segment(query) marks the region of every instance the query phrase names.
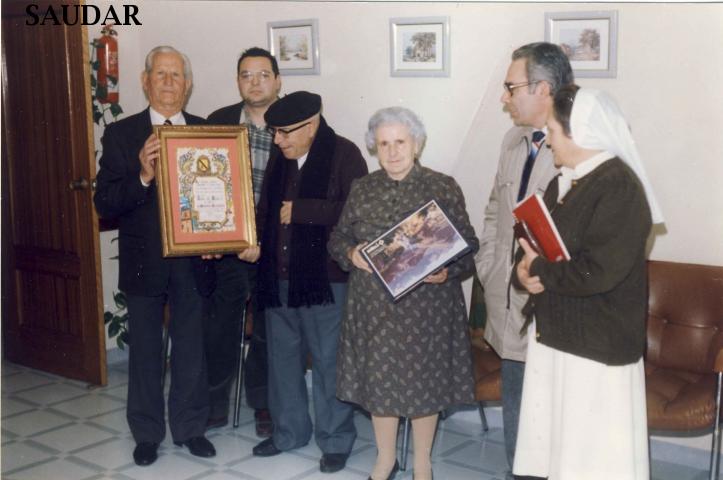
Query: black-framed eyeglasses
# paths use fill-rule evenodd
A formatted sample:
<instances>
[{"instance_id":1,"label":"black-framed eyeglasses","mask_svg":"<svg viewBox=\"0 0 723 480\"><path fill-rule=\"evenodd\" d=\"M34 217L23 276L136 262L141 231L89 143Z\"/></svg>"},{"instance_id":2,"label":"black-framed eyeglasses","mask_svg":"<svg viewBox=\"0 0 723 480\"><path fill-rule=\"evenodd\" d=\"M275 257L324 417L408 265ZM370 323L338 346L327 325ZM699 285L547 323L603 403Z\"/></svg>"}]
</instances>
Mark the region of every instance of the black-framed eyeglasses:
<instances>
[{"instance_id":1,"label":"black-framed eyeglasses","mask_svg":"<svg viewBox=\"0 0 723 480\"><path fill-rule=\"evenodd\" d=\"M541 80L534 80L536 81L531 81L518 83L506 82L503 83L503 86L507 93L508 93L512 96L515 89L522 87L536 84L541 82Z\"/></svg>"},{"instance_id":2,"label":"black-framed eyeglasses","mask_svg":"<svg viewBox=\"0 0 723 480\"><path fill-rule=\"evenodd\" d=\"M273 72L271 72L264 70L257 72L253 72L244 70L239 73L239 77L243 82L250 83L255 79L259 81L260 83L264 83L272 79L274 75Z\"/></svg>"},{"instance_id":3,"label":"black-framed eyeglasses","mask_svg":"<svg viewBox=\"0 0 723 480\"><path fill-rule=\"evenodd\" d=\"M304 123L293 128L286 129L273 127L267 127L267 131L271 134L272 138L278 133L285 137L286 137L293 132L298 130L305 126L311 124L311 120Z\"/></svg>"}]
</instances>

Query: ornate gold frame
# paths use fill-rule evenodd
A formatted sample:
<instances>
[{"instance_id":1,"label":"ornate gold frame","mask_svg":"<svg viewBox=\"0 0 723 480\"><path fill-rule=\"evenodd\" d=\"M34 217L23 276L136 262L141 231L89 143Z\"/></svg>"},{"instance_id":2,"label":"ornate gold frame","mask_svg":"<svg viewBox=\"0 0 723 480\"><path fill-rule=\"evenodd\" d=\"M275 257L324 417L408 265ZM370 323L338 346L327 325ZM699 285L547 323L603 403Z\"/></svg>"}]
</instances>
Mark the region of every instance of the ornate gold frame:
<instances>
[{"instance_id":1,"label":"ornate gold frame","mask_svg":"<svg viewBox=\"0 0 723 480\"><path fill-rule=\"evenodd\" d=\"M161 141L161 153L156 169L156 184L164 257L235 253L257 243L250 153L247 128L243 125L235 126L155 126L154 131ZM203 176L212 177L214 182L223 181L223 188L226 219L222 222L200 222L194 206L188 204L189 196L181 194L183 189L190 189L187 193L192 193L195 179ZM206 156L193 157L195 151L227 152L219 154L211 160ZM184 157L179 158L180 149L187 152ZM190 201L200 198L194 193ZM205 224L214 226L201 228ZM189 185L188 179L194 179ZM185 162L179 167L181 161Z\"/></svg>"}]
</instances>

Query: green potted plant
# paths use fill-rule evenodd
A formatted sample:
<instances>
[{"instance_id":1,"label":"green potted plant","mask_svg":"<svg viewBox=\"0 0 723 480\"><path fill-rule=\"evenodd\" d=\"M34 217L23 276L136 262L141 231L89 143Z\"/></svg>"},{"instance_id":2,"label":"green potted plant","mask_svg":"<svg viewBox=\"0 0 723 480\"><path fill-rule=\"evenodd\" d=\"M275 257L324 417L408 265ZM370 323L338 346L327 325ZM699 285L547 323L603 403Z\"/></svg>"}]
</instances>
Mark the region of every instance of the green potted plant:
<instances>
[{"instance_id":1,"label":"green potted plant","mask_svg":"<svg viewBox=\"0 0 723 480\"><path fill-rule=\"evenodd\" d=\"M116 309L113 311L106 311L104 314L104 322L108 330L108 336L111 338L116 337L116 342L119 348L123 350L125 345L129 343L129 336L127 328L127 321L128 317L126 296L123 292L114 292L113 296Z\"/></svg>"}]
</instances>

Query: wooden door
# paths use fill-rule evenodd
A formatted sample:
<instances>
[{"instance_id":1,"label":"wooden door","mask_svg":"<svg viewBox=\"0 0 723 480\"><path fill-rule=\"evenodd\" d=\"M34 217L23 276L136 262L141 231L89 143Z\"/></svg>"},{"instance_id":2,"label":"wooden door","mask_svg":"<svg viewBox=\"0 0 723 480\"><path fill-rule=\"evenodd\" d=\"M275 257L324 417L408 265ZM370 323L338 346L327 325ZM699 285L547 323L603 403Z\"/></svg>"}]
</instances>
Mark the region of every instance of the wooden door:
<instances>
[{"instance_id":1,"label":"wooden door","mask_svg":"<svg viewBox=\"0 0 723 480\"><path fill-rule=\"evenodd\" d=\"M2 112L3 118L2 137L3 274L2 309L3 351L7 360L57 374L98 384L106 384L106 355L102 307L98 223L93 208L90 184L95 174L90 108L87 33L82 26L26 25L25 2L2 2Z\"/></svg>"}]
</instances>

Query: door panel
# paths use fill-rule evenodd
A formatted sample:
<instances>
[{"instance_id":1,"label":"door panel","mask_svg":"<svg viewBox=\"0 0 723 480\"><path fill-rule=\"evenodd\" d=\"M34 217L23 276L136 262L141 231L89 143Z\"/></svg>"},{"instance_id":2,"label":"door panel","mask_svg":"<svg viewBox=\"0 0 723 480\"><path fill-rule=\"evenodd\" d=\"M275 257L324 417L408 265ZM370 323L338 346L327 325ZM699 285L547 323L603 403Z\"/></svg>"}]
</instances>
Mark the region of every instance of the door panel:
<instances>
[{"instance_id":1,"label":"door panel","mask_svg":"<svg viewBox=\"0 0 723 480\"><path fill-rule=\"evenodd\" d=\"M2 6L3 130L3 168L6 178L3 185L3 351L9 360L43 370L99 384L106 382L98 226L92 203L92 193L88 185L73 188L71 182L80 179L91 180L95 172L88 81L88 44L85 29L80 26L25 25L25 2L4 2ZM41 10L48 4L40 2Z\"/></svg>"}]
</instances>

